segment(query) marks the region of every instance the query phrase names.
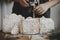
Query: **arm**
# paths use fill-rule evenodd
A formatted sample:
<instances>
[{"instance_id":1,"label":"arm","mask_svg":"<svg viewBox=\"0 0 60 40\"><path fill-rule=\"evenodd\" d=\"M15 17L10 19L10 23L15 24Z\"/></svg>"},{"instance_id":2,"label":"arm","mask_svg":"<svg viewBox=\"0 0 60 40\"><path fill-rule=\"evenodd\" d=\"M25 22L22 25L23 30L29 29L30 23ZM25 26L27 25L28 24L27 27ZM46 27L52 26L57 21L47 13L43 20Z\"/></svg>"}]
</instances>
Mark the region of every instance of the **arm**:
<instances>
[{"instance_id":1,"label":"arm","mask_svg":"<svg viewBox=\"0 0 60 40\"><path fill-rule=\"evenodd\" d=\"M35 13L36 12L40 15L44 14L48 9L54 6L60 2L60 0L51 0L51 1L41 4L34 9Z\"/></svg>"},{"instance_id":2,"label":"arm","mask_svg":"<svg viewBox=\"0 0 60 40\"><path fill-rule=\"evenodd\" d=\"M51 1L44 3L50 8L54 6L60 2L60 0L52 0Z\"/></svg>"}]
</instances>

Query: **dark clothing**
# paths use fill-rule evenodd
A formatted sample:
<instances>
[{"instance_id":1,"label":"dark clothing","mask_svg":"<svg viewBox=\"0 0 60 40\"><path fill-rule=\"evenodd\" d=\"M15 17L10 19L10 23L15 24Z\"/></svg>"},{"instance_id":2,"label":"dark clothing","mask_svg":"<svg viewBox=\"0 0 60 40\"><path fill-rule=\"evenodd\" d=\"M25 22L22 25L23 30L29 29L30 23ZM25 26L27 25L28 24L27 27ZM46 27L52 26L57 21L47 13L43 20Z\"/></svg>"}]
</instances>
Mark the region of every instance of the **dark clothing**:
<instances>
[{"instance_id":1,"label":"dark clothing","mask_svg":"<svg viewBox=\"0 0 60 40\"><path fill-rule=\"evenodd\" d=\"M32 7L29 7L23 8L19 3L15 2L13 7L12 12L18 15L21 15L25 17L31 17L29 16L33 17ZM35 14L36 17L40 17L44 16L48 18L50 18L50 9L48 9L48 11L42 15ZM44 3L50 0L40 0L40 4Z\"/></svg>"}]
</instances>

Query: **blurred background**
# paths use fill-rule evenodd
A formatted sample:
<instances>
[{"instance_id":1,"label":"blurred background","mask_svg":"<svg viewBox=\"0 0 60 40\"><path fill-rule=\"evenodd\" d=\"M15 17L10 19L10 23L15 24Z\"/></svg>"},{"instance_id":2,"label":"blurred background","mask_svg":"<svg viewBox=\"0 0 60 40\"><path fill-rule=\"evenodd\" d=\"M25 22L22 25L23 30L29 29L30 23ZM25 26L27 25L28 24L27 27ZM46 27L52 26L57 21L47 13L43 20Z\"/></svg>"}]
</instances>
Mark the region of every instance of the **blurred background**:
<instances>
[{"instance_id":1,"label":"blurred background","mask_svg":"<svg viewBox=\"0 0 60 40\"><path fill-rule=\"evenodd\" d=\"M1 29L1 0L0 2L0 31Z\"/></svg>"}]
</instances>

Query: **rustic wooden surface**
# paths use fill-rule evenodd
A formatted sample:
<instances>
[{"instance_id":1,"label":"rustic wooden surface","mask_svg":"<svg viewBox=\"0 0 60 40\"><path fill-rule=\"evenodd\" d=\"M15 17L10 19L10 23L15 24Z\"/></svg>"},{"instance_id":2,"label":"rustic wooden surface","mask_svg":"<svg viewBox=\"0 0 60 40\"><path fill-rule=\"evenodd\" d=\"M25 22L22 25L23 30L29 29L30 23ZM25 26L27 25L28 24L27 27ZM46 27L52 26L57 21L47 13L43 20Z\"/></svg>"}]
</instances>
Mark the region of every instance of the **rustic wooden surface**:
<instances>
[{"instance_id":1,"label":"rustic wooden surface","mask_svg":"<svg viewBox=\"0 0 60 40\"><path fill-rule=\"evenodd\" d=\"M31 36L30 38L27 36L26 35L22 36L18 35L20 36L14 35L10 35L12 34L3 33L1 30L0 33L0 40L31 40Z\"/></svg>"},{"instance_id":2,"label":"rustic wooden surface","mask_svg":"<svg viewBox=\"0 0 60 40\"><path fill-rule=\"evenodd\" d=\"M12 36L14 35L4 33L0 31L0 40L32 40L27 36L19 36L21 37L17 36Z\"/></svg>"}]
</instances>

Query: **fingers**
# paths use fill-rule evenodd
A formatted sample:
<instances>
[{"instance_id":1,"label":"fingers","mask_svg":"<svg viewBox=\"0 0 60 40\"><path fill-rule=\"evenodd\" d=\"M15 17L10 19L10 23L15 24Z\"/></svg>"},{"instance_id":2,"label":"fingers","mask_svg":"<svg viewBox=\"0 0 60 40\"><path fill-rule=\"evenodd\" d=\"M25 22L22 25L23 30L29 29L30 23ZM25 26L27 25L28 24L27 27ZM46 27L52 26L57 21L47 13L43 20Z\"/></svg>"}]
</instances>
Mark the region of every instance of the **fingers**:
<instances>
[{"instance_id":1,"label":"fingers","mask_svg":"<svg viewBox=\"0 0 60 40\"><path fill-rule=\"evenodd\" d=\"M28 2L29 2L29 0L25 0Z\"/></svg>"},{"instance_id":2,"label":"fingers","mask_svg":"<svg viewBox=\"0 0 60 40\"><path fill-rule=\"evenodd\" d=\"M25 1L27 0L23 0L23 2L22 2L25 8L26 7L30 5Z\"/></svg>"},{"instance_id":3,"label":"fingers","mask_svg":"<svg viewBox=\"0 0 60 40\"><path fill-rule=\"evenodd\" d=\"M38 6L39 7L37 7L33 10L40 15L42 15L43 11L44 12L43 8Z\"/></svg>"},{"instance_id":4,"label":"fingers","mask_svg":"<svg viewBox=\"0 0 60 40\"><path fill-rule=\"evenodd\" d=\"M44 14L46 11L43 11L40 15Z\"/></svg>"},{"instance_id":5,"label":"fingers","mask_svg":"<svg viewBox=\"0 0 60 40\"><path fill-rule=\"evenodd\" d=\"M37 6L34 10L35 11L41 7Z\"/></svg>"},{"instance_id":6,"label":"fingers","mask_svg":"<svg viewBox=\"0 0 60 40\"><path fill-rule=\"evenodd\" d=\"M45 10L39 10L38 14L39 13L41 16L44 11Z\"/></svg>"},{"instance_id":7,"label":"fingers","mask_svg":"<svg viewBox=\"0 0 60 40\"><path fill-rule=\"evenodd\" d=\"M22 7L28 7L29 5L26 0L20 0L20 3Z\"/></svg>"},{"instance_id":8,"label":"fingers","mask_svg":"<svg viewBox=\"0 0 60 40\"><path fill-rule=\"evenodd\" d=\"M27 1L25 0L23 0L23 3L27 5L28 5Z\"/></svg>"}]
</instances>

